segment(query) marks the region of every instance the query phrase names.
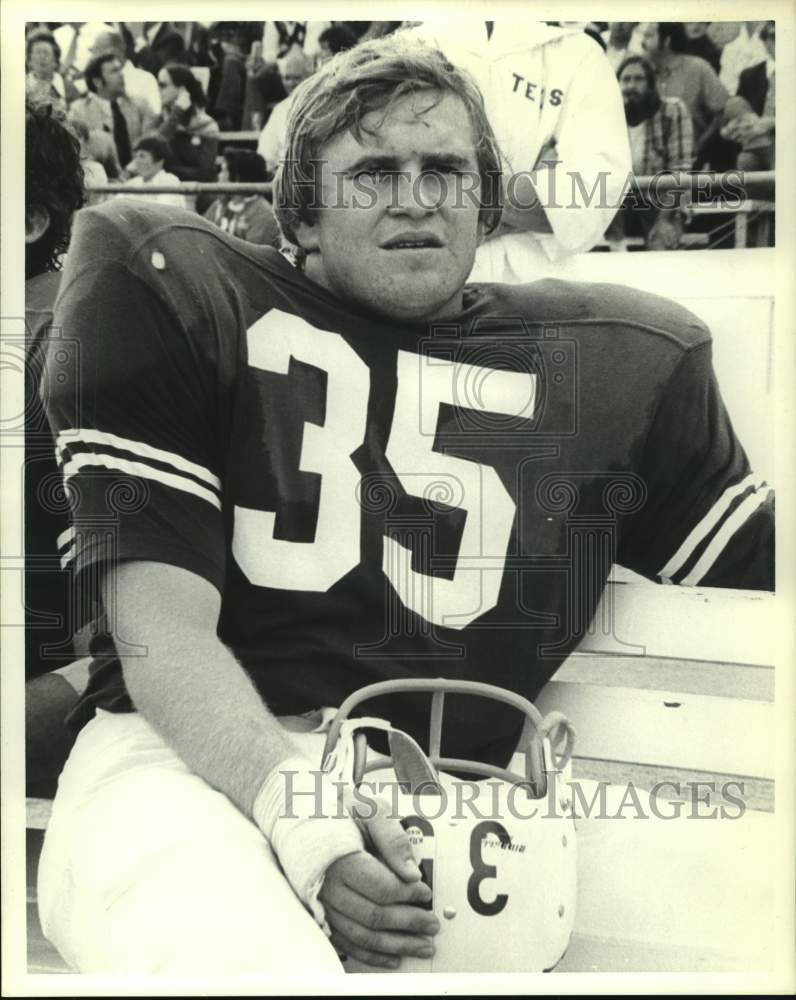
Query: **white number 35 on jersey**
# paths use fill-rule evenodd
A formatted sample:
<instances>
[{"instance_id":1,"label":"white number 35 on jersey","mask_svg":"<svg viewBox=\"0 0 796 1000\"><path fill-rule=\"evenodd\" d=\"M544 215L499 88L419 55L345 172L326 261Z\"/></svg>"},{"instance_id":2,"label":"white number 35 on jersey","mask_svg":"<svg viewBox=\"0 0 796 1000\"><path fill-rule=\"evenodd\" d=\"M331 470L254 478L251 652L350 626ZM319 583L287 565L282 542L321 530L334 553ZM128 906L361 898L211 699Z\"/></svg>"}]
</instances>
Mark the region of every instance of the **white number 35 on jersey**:
<instances>
[{"instance_id":1,"label":"white number 35 on jersey","mask_svg":"<svg viewBox=\"0 0 796 1000\"><path fill-rule=\"evenodd\" d=\"M428 490L444 481L453 499L448 504L467 512L454 574L449 580L413 571L411 552L393 538L385 536L382 569L405 606L432 623L460 630L497 604L516 505L492 467L433 450L440 404L462 405L462 386L479 385L478 393L465 396L467 408L527 418L533 417L537 376L426 358L410 352L398 352L396 402L385 456L408 495L429 497ZM299 317L273 309L248 330L249 364L262 370L287 375L291 358L327 372L326 418L323 425L305 422L299 469L322 476L315 539L310 543L281 540L274 537L275 512L236 506L232 552L241 569L253 585L281 589L324 592L360 563L360 507L356 501L361 478L351 456L365 440L370 378L368 367L339 334L318 330Z\"/></svg>"}]
</instances>

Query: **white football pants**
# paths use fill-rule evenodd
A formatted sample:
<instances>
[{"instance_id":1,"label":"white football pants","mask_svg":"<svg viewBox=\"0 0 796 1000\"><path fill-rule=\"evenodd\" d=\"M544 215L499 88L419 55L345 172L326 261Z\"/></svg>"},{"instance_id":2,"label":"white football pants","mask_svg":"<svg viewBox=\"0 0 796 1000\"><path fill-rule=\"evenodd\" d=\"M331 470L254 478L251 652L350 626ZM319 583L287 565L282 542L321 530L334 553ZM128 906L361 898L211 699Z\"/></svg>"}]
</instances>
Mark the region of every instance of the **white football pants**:
<instances>
[{"instance_id":1,"label":"white football pants","mask_svg":"<svg viewBox=\"0 0 796 1000\"><path fill-rule=\"evenodd\" d=\"M192 773L140 715L100 712L82 729L61 776L40 860L38 894L42 930L76 971L126 974L170 973L179 974L340 974L345 971L332 945L294 894L262 833L222 794ZM290 733L299 749L320 763L325 736L321 733Z\"/></svg>"}]
</instances>

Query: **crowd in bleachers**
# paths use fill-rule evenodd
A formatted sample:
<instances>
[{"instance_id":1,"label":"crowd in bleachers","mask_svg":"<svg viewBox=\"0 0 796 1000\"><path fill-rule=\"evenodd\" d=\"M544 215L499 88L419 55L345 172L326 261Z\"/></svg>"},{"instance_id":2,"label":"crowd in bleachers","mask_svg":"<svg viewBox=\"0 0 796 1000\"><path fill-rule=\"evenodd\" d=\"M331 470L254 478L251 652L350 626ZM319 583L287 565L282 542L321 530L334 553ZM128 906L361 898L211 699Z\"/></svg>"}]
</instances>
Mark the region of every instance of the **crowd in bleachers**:
<instances>
[{"instance_id":1,"label":"crowd in bleachers","mask_svg":"<svg viewBox=\"0 0 796 1000\"><path fill-rule=\"evenodd\" d=\"M179 181L215 181L224 177L271 180L284 152L290 96L298 84L332 56L367 39L396 30L403 22L172 22L42 23L29 25L26 45L27 97L50 102L65 113L79 135L88 188L110 180L129 181L140 187ZM621 91L634 174L641 177L672 170L768 170L774 167L775 106L774 21L748 22L595 22L579 25L604 51ZM688 211L648 207L619 214L607 237L640 234L649 248L678 247ZM274 233L274 226L241 226L241 212L262 214L266 205L239 198L213 205L207 195L191 205L238 233ZM251 155L232 169L226 151L230 141L250 148ZM169 204L185 204L182 195L152 195Z\"/></svg>"}]
</instances>

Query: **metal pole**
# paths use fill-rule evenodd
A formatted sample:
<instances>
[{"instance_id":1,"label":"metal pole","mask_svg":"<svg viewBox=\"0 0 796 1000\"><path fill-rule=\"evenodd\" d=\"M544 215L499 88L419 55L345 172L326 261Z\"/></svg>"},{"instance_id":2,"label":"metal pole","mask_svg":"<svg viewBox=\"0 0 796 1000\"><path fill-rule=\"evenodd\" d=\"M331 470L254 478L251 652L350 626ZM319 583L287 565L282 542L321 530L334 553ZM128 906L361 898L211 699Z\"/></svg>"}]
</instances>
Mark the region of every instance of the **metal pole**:
<instances>
[{"instance_id":1,"label":"metal pole","mask_svg":"<svg viewBox=\"0 0 796 1000\"><path fill-rule=\"evenodd\" d=\"M757 198L773 200L775 187L775 171L762 171L752 172L730 171L723 173L703 171L690 173L683 172L667 172L628 178L626 197L632 197L634 193L657 196L677 192L690 195L692 200L698 202L724 195L739 201L745 198ZM91 192L143 196L150 194L174 194L193 195L202 193L217 194L260 194L264 196L272 196L273 182L254 183L182 182L178 184L133 186L123 181L111 181L91 188Z\"/></svg>"}]
</instances>

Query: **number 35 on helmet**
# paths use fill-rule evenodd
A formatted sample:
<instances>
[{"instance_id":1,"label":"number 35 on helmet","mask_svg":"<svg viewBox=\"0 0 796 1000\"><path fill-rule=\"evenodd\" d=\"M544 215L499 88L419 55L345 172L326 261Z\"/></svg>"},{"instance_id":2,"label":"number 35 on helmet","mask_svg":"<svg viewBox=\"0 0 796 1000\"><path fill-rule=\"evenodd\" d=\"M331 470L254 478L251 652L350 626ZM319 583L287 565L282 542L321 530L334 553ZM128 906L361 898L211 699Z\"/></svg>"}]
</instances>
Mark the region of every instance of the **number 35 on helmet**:
<instances>
[{"instance_id":1,"label":"number 35 on helmet","mask_svg":"<svg viewBox=\"0 0 796 1000\"><path fill-rule=\"evenodd\" d=\"M403 958L399 972L538 972L553 969L568 948L574 922L576 893L575 827L564 772L572 753L575 735L567 719L558 712L543 718L533 704L512 692L484 683L430 679L386 681L360 689L344 701L331 725L326 742L323 767L331 776L351 784L355 800L366 788L393 803L412 844L415 857L433 894L431 906L441 925L432 959ZM508 703L523 713L524 723L513 762L522 761L522 772L495 767L481 762L440 756L445 694L475 695ZM374 697L407 692L431 693L429 752L425 753L412 738L381 719L348 717L357 704ZM388 731L390 758L377 754L370 760L364 730L377 728ZM349 970L375 971L348 959Z\"/></svg>"}]
</instances>

